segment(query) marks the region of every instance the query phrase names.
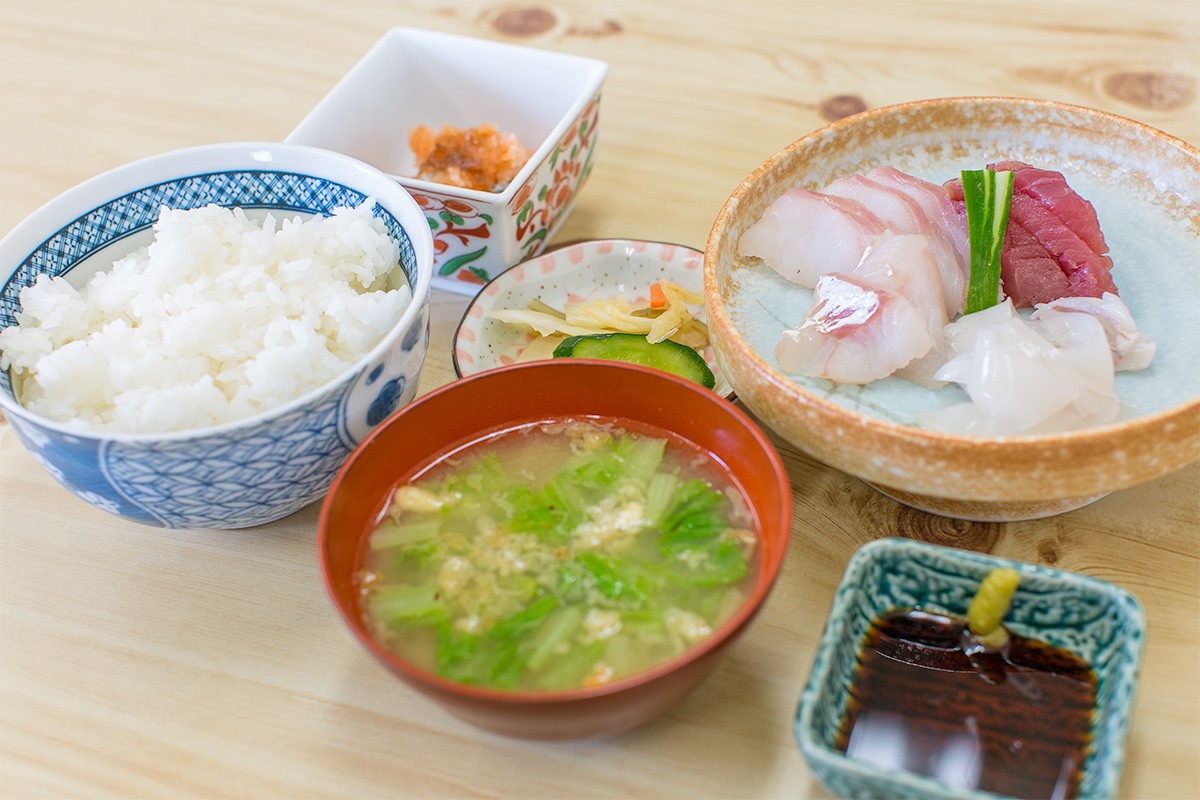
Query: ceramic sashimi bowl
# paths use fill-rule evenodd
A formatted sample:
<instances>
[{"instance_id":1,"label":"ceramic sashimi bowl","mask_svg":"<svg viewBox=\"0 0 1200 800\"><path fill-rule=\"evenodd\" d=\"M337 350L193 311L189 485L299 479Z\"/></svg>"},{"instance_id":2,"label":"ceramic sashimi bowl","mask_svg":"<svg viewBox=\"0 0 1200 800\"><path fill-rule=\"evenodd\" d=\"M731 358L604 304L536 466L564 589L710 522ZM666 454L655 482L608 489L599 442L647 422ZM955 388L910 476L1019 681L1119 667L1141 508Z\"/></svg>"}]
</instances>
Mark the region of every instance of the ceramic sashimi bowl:
<instances>
[{"instance_id":1,"label":"ceramic sashimi bowl","mask_svg":"<svg viewBox=\"0 0 1200 800\"><path fill-rule=\"evenodd\" d=\"M703 289L702 254L694 249L675 244L623 239L602 239L577 242L562 246L501 273L484 287L467 308L455 334L452 353L455 370L460 377L516 362L536 335L528 326L507 323L488 317L492 310L525 308L535 299L559 309L566 303L621 296L635 305L647 302L650 284L666 280L701 295ZM732 393L709 347L703 353L716 379L715 392L726 397ZM702 322L706 313L702 304L690 309Z\"/></svg>"},{"instance_id":2,"label":"ceramic sashimi bowl","mask_svg":"<svg viewBox=\"0 0 1200 800\"><path fill-rule=\"evenodd\" d=\"M909 103L863 112L817 130L773 155L735 190L716 219L705 251L705 285L709 321L718 362L741 400L780 435L819 460L858 477L907 505L947 516L980 520L1010 520L1043 517L1081 507L1111 492L1163 476L1200 459L1200 321L1189 307L1200 291L1200 245L1200 150L1141 123L1099 111L1052 102L1012 98L954 98ZM797 325L812 301L812 291L783 279L759 260L739 255L739 239L772 201L791 186L817 190L836 178L889 165L939 185L966 170L1007 158L1061 171L1075 190L1095 206L1114 264L1113 276L1140 329L1158 345L1153 363L1143 371L1117 373L1115 387L1121 403L1120 417L1111 424L1056 434L999 436L958 435L922 427L922 415L966 400L965 392L952 384L936 391L894 376L860 386L789 374L780 367L774 348L784 331Z\"/></svg>"},{"instance_id":3,"label":"ceramic sashimi bowl","mask_svg":"<svg viewBox=\"0 0 1200 800\"><path fill-rule=\"evenodd\" d=\"M401 268L414 296L401 318L376 346L337 377L286 404L237 422L164 434L124 434L78 430L30 411L17 400L9 370L0 373L0 408L23 444L60 484L91 505L141 524L171 528L239 528L260 525L286 516L322 497L346 456L377 424L414 397L429 342L428 299L432 269L431 237L420 210L402 188L374 168L340 154L305 147L264 143L234 143L179 150L124 165L76 186L32 214L0 242L0 265L6 273L0 288L0 329L16 324L22 290L42 275L61 276L78 287L120 258L150 243L161 206L185 210L212 204L245 208L247 215L271 213L278 218L324 214L374 198L374 212L398 246Z\"/></svg>"},{"instance_id":4,"label":"ceramic sashimi bowl","mask_svg":"<svg viewBox=\"0 0 1200 800\"><path fill-rule=\"evenodd\" d=\"M436 288L474 295L485 282L509 266L542 252L566 219L595 164L601 93L608 66L597 60L492 41L408 28L391 28L290 133L286 142L317 146L348 154L384 170L408 190L422 209L434 238ZM409 147L409 133L420 124L439 130L444 124L467 130L486 123L515 137L534 153L505 189L498 192L477 191L418 179L414 155Z\"/></svg>"},{"instance_id":5,"label":"ceramic sashimi bowl","mask_svg":"<svg viewBox=\"0 0 1200 800\"><path fill-rule=\"evenodd\" d=\"M911 607L963 617L981 579L994 567L1013 567L1022 577L1004 624L1015 634L1036 639L1071 652L1091 665L1097 681L1090 740L1077 797L1108 798L1115 796L1123 766L1126 736L1140 665L1145 623L1138 599L1114 584L1073 573L904 539L882 539L862 547L851 560L836 591L807 683L799 700L794 733L814 775L832 791L842 797L939 798L984 798L998 795L954 789L934 779L904 770L884 770L848 756L835 745L858 663L858 653L872 620L884 612Z\"/></svg>"}]
</instances>

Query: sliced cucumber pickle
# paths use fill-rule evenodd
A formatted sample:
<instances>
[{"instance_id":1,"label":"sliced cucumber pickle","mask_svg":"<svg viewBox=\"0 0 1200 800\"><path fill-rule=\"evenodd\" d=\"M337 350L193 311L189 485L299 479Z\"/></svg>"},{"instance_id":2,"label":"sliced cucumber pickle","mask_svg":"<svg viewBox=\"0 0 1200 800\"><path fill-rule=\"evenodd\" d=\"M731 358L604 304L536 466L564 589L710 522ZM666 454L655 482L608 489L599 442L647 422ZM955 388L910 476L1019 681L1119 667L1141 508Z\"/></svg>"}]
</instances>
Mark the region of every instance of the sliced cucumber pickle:
<instances>
[{"instance_id":1,"label":"sliced cucumber pickle","mask_svg":"<svg viewBox=\"0 0 1200 800\"><path fill-rule=\"evenodd\" d=\"M688 346L669 340L650 343L644 335L624 333L613 333L569 337L561 342L552 353L555 358L569 357L603 359L643 365L659 369L693 381L711 389L715 387L715 376L699 352Z\"/></svg>"}]
</instances>

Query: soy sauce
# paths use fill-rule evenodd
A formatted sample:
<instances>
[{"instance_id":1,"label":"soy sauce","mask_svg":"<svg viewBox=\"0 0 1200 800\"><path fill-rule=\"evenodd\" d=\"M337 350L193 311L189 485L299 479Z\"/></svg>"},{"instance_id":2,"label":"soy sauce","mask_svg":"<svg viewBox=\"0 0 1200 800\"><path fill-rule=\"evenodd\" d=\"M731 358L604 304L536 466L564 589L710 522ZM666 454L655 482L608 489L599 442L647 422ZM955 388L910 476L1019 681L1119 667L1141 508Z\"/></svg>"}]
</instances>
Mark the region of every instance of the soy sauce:
<instances>
[{"instance_id":1,"label":"soy sauce","mask_svg":"<svg viewBox=\"0 0 1200 800\"><path fill-rule=\"evenodd\" d=\"M1001 652L979 652L971 646L965 620L914 610L890 612L874 621L864 640L848 706L835 745L851 757L890 770L902 769L931 777L955 789L977 789L1020 798L1068 798L1076 795L1089 742L1096 687L1095 672L1077 656L1047 644L1014 635Z\"/></svg>"}]
</instances>

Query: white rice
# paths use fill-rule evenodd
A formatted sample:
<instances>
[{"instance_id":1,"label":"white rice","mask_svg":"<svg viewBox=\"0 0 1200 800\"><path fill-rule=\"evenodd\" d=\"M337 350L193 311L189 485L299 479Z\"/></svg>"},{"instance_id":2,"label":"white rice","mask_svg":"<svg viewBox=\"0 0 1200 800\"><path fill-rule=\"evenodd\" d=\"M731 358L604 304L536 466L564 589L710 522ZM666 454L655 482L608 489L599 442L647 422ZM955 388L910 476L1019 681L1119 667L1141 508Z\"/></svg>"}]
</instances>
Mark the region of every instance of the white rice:
<instances>
[{"instance_id":1,"label":"white rice","mask_svg":"<svg viewBox=\"0 0 1200 800\"><path fill-rule=\"evenodd\" d=\"M20 400L27 409L76 429L132 433L166 432L220 424L248 417L286 403L334 378L378 343L408 307L412 294L399 267L398 247L371 212L372 200L357 208L335 210L330 217L252 220L241 210L214 206L186 211L162 209L153 243L92 277L80 291L63 279L43 276L21 292L18 324L0 331L0 369L12 368Z\"/></svg>"}]
</instances>

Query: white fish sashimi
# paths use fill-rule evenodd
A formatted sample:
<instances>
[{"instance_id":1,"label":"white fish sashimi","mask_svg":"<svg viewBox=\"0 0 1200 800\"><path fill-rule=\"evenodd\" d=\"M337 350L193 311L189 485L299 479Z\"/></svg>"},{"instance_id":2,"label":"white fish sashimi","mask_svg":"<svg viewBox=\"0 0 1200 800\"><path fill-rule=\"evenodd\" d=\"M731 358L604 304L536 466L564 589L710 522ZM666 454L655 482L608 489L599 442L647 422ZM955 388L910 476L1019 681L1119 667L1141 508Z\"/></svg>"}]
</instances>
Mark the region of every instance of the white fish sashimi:
<instances>
[{"instance_id":1,"label":"white fish sashimi","mask_svg":"<svg viewBox=\"0 0 1200 800\"><path fill-rule=\"evenodd\" d=\"M863 283L901 295L910 301L923 315L927 329L932 337L941 340L943 329L951 317L945 304L941 275L934 252L935 243L925 236L913 234L888 236L869 248L851 275Z\"/></svg>"},{"instance_id":2,"label":"white fish sashimi","mask_svg":"<svg viewBox=\"0 0 1200 800\"><path fill-rule=\"evenodd\" d=\"M962 318L947 326L946 339L954 356L935 374L938 379L961 384L971 401L926 416L921 423L937 429L980 435L1025 435L1076 429L1115 421L1119 410L1107 340L1102 324L1088 315L1064 316L1034 325L1017 315L1010 300Z\"/></svg>"},{"instance_id":3,"label":"white fish sashimi","mask_svg":"<svg viewBox=\"0 0 1200 800\"><path fill-rule=\"evenodd\" d=\"M925 317L905 296L866 284L850 275L828 274L818 278L813 304L799 327L784 332L775 349L777 361L784 371L795 374L829 379L840 383L863 384L889 375L932 348L934 341L928 330Z\"/></svg>"},{"instance_id":4,"label":"white fish sashimi","mask_svg":"<svg viewBox=\"0 0 1200 800\"><path fill-rule=\"evenodd\" d=\"M940 268L929 239L919 235L902 235L885 239L869 251L853 274L867 283L905 296L923 316L934 345L924 354L914 354L914 358L895 372L897 376L931 388L938 388L945 383L935 379L935 373L948 357L944 344L944 329L952 315L947 309Z\"/></svg>"},{"instance_id":5,"label":"white fish sashimi","mask_svg":"<svg viewBox=\"0 0 1200 800\"><path fill-rule=\"evenodd\" d=\"M969 276L970 252L969 236L964 213L961 207L951 201L945 188L894 168L885 166L873 169L866 173L867 177L886 186L892 186L908 195L923 208L928 219L942 231L955 248L965 277Z\"/></svg>"},{"instance_id":6,"label":"white fish sashimi","mask_svg":"<svg viewBox=\"0 0 1200 800\"><path fill-rule=\"evenodd\" d=\"M1045 319L1054 314L1072 314L1081 313L1090 315L1100 322L1107 337L1114 366L1117 371L1135 371L1148 367L1156 352L1156 344L1148 337L1139 331L1132 314L1125 303L1116 294L1105 292L1101 298L1085 297L1064 297L1036 306L1032 319Z\"/></svg>"},{"instance_id":7,"label":"white fish sashimi","mask_svg":"<svg viewBox=\"0 0 1200 800\"><path fill-rule=\"evenodd\" d=\"M796 329L784 333L775 351L783 369L798 374L850 383L863 383L882 378L925 356L940 344L948 318L944 303L940 274L927 237L911 234L886 237L868 248L861 261L848 276L836 273L819 277L812 307Z\"/></svg>"},{"instance_id":8,"label":"white fish sashimi","mask_svg":"<svg viewBox=\"0 0 1200 800\"><path fill-rule=\"evenodd\" d=\"M891 235L916 234L925 237L941 277L944 303L952 317L961 312L965 304L969 265L950 236L948 230L930 218L924 206L912 196L919 190L912 187L902 187L898 182L885 183L866 175L857 174L836 180L823 189L823 193L857 201L877 215L888 227Z\"/></svg>"},{"instance_id":9,"label":"white fish sashimi","mask_svg":"<svg viewBox=\"0 0 1200 800\"><path fill-rule=\"evenodd\" d=\"M771 203L760 219L744 232L739 241L740 255L758 257L788 280L812 289L821 275L836 272L848 273L858 264L867 248L879 237L887 233L887 227L880 218L857 202L801 189L790 189Z\"/></svg>"}]
</instances>

